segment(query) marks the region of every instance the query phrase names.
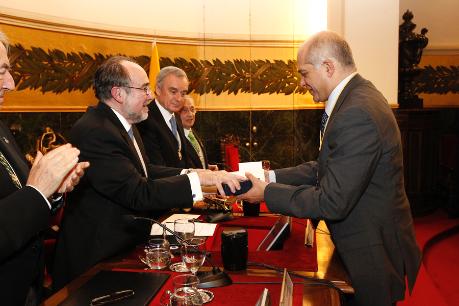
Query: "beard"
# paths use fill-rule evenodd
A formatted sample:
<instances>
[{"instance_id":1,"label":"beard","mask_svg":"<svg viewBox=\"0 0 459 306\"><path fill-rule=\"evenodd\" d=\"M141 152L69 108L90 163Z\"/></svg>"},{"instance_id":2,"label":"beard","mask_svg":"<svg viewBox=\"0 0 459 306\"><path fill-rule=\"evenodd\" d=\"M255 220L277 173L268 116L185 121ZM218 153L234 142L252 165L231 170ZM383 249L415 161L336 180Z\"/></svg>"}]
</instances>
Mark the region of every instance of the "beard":
<instances>
[{"instance_id":1,"label":"beard","mask_svg":"<svg viewBox=\"0 0 459 306\"><path fill-rule=\"evenodd\" d=\"M139 112L141 113L133 112L132 112L127 114L128 117L126 119L134 124L138 123L147 119L148 117L148 113Z\"/></svg>"}]
</instances>

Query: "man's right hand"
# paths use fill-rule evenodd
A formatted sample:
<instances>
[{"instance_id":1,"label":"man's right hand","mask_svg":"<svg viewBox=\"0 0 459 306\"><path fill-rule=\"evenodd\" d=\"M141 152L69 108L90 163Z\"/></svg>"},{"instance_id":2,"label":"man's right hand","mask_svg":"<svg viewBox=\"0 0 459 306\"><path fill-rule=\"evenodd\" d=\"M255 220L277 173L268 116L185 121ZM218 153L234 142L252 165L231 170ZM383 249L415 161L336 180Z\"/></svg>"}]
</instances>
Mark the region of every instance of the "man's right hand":
<instances>
[{"instance_id":1,"label":"man's right hand","mask_svg":"<svg viewBox=\"0 0 459 306\"><path fill-rule=\"evenodd\" d=\"M66 144L51 151L44 155L40 152L38 152L31 169L28 177L27 184L32 186L39 190L46 198L50 197L63 183L67 176L77 165L80 151L69 144Z\"/></svg>"},{"instance_id":2,"label":"man's right hand","mask_svg":"<svg viewBox=\"0 0 459 306\"><path fill-rule=\"evenodd\" d=\"M206 186L215 185L221 195L225 195L222 185L223 183L227 184L231 191L234 192L240 189L240 181L246 180L246 178L238 175L233 174L223 170L217 171L213 171L207 170L205 171L201 171L197 173L199 177L201 185Z\"/></svg>"}]
</instances>

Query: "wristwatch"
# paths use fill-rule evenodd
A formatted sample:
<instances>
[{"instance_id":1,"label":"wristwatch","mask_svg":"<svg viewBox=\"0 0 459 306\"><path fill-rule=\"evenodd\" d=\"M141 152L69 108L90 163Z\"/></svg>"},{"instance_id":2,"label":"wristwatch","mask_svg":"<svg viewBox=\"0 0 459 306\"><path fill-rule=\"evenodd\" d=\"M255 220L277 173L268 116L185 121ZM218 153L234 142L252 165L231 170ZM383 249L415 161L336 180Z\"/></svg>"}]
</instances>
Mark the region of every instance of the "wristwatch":
<instances>
[{"instance_id":1,"label":"wristwatch","mask_svg":"<svg viewBox=\"0 0 459 306\"><path fill-rule=\"evenodd\" d=\"M55 193L49 198L47 199L49 200L51 207L51 213L53 214L63 205L64 201L64 194L62 193Z\"/></svg>"}]
</instances>

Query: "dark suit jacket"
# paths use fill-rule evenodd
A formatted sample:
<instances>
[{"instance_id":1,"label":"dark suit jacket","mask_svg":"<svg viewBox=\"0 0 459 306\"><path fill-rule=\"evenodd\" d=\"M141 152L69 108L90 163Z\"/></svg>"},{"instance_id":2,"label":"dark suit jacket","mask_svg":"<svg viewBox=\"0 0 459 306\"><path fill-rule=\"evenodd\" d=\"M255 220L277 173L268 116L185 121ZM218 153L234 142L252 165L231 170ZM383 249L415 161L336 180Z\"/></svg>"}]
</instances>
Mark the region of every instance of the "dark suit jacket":
<instances>
[{"instance_id":1,"label":"dark suit jacket","mask_svg":"<svg viewBox=\"0 0 459 306\"><path fill-rule=\"evenodd\" d=\"M199 146L200 146L204 156L205 165L202 165L202 163L200 159L198 154L186 136L185 135L186 143L185 141L186 147L186 152L188 153L187 156L189 159L188 163L190 164L190 168L203 168L207 169L208 168L208 164L207 155L204 147L200 139L195 132L193 130L193 134L198 142Z\"/></svg>"},{"instance_id":2,"label":"dark suit jacket","mask_svg":"<svg viewBox=\"0 0 459 306\"><path fill-rule=\"evenodd\" d=\"M41 286L44 266L42 244L39 233L48 226L50 211L45 200L33 187L24 187L18 190L4 167L0 163L0 300L2 305L23 305L27 292L31 286L37 287ZM0 150L15 170L23 186L26 184L28 173L28 166L13 137L7 128L0 121Z\"/></svg>"},{"instance_id":3,"label":"dark suit jacket","mask_svg":"<svg viewBox=\"0 0 459 306\"><path fill-rule=\"evenodd\" d=\"M155 101L149 104L149 113L148 118L137 125L144 144L147 155L152 164L172 167L187 168L191 168L189 161L186 143L187 140L184 134L182 125L179 116L176 116L178 134L181 140L181 151L182 159L179 158L178 149L178 142L163 117Z\"/></svg>"},{"instance_id":4,"label":"dark suit jacket","mask_svg":"<svg viewBox=\"0 0 459 306\"><path fill-rule=\"evenodd\" d=\"M187 175L178 175L182 169L150 165L145 154L142 142L134 126L134 135L141 151L147 168L148 180L144 175L142 167L134 146L126 131L113 111L105 103L100 103L95 107L90 107L71 129L70 140L81 151L80 160L90 162L90 166L79 184L69 196L63 219L57 246L54 274L55 288L59 288L98 262L133 246L149 235L150 223L146 227L136 228L124 219L124 215L142 215L150 211L180 207L191 207L193 202L190 183Z\"/></svg>"},{"instance_id":5,"label":"dark suit jacket","mask_svg":"<svg viewBox=\"0 0 459 306\"><path fill-rule=\"evenodd\" d=\"M393 112L380 92L368 81L356 74L347 85L340 95L329 120L317 161L275 171L277 183L270 183L265 190L265 199L271 211L299 217L308 217L325 220L337 249L350 275L352 283L356 291L356 301L362 305L390 305L394 301L403 299L406 273L410 289L413 287L421 261L421 253L416 243L409 203L404 188L402 147L400 133Z\"/></svg>"}]
</instances>

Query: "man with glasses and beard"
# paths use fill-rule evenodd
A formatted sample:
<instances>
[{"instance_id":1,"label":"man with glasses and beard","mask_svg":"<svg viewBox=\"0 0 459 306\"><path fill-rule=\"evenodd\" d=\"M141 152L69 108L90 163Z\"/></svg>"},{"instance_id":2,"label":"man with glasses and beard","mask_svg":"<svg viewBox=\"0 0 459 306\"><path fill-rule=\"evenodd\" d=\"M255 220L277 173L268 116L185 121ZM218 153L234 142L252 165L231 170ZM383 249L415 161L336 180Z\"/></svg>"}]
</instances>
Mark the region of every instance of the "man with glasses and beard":
<instances>
[{"instance_id":1,"label":"man with glasses and beard","mask_svg":"<svg viewBox=\"0 0 459 306\"><path fill-rule=\"evenodd\" d=\"M201 185L215 185L223 193L222 183L227 183L233 191L240 188L239 177L222 171L203 170L196 172L186 169L152 165L146 155L142 141L135 125L148 117L148 103L152 100L148 77L143 68L129 58L117 56L108 59L96 71L94 82L95 93L100 102L94 107L90 107L71 129L70 141L81 149L81 159L91 162L92 167L68 200L57 245L56 256L54 267L54 288L58 289L97 263L145 241L150 232L150 224L127 224L125 216L130 215L144 216L154 211L176 208L191 208L194 202L202 199Z\"/></svg>"}]
</instances>

